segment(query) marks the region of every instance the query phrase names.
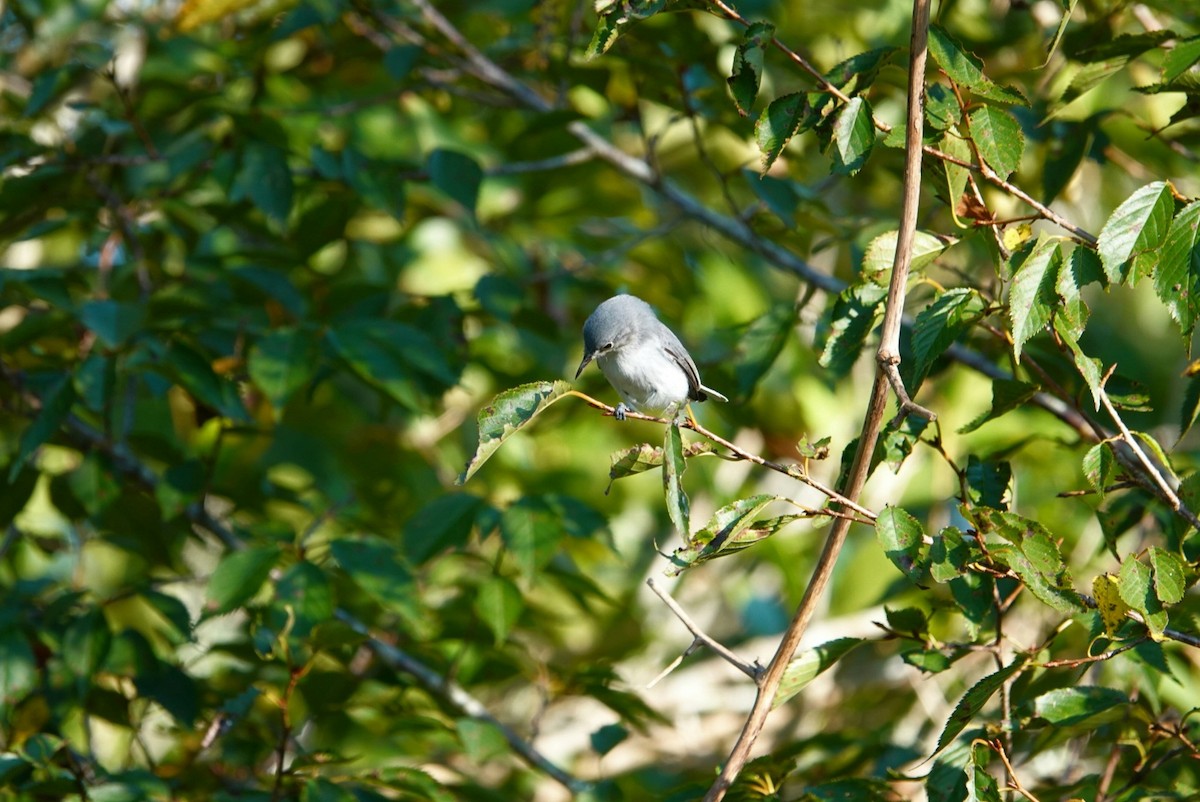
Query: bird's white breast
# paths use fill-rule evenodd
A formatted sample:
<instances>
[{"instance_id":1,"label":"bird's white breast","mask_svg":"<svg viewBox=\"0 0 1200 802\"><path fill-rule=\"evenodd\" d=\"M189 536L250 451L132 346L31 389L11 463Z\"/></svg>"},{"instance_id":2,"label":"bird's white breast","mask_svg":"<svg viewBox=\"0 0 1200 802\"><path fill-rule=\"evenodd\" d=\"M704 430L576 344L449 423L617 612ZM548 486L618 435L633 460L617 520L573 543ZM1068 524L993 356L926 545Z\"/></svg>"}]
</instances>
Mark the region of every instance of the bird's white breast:
<instances>
[{"instance_id":1,"label":"bird's white breast","mask_svg":"<svg viewBox=\"0 0 1200 802\"><path fill-rule=\"evenodd\" d=\"M682 369L660 345L629 345L602 355L597 358L600 369L628 406L644 413L661 412L673 407L677 407L687 400L689 391L687 376Z\"/></svg>"}]
</instances>

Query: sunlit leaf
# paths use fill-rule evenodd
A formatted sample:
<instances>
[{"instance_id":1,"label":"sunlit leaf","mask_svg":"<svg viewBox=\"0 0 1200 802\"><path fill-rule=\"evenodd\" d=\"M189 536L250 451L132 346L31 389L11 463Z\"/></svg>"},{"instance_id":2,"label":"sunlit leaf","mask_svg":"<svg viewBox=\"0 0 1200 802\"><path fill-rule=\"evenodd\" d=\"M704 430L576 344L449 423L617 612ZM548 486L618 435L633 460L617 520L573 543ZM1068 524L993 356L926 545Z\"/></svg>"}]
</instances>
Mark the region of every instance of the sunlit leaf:
<instances>
[{"instance_id":1,"label":"sunlit leaf","mask_svg":"<svg viewBox=\"0 0 1200 802\"><path fill-rule=\"evenodd\" d=\"M668 513L676 530L686 542L690 540L690 507L688 497L682 486L682 475L686 468L680 427L675 424L666 427L663 451L663 488Z\"/></svg>"},{"instance_id":2,"label":"sunlit leaf","mask_svg":"<svg viewBox=\"0 0 1200 802\"><path fill-rule=\"evenodd\" d=\"M1160 251L1173 217L1174 200L1170 185L1164 181L1157 181L1140 188L1119 205L1106 222L1100 232L1097 247L1109 283L1133 285L1159 263Z\"/></svg>"},{"instance_id":3,"label":"sunlit leaf","mask_svg":"<svg viewBox=\"0 0 1200 802\"><path fill-rule=\"evenodd\" d=\"M803 650L789 662L781 679L772 702L772 708L776 708L788 701L819 675L830 668L852 650L866 642L863 638L846 637L830 641L811 649Z\"/></svg>"},{"instance_id":4,"label":"sunlit leaf","mask_svg":"<svg viewBox=\"0 0 1200 802\"><path fill-rule=\"evenodd\" d=\"M940 735L935 750L935 754L942 751L958 734L980 714L988 701L1005 682L1024 668L1026 661L1025 657L1017 657L1010 664L980 680L967 691L956 705Z\"/></svg>"},{"instance_id":5,"label":"sunlit leaf","mask_svg":"<svg viewBox=\"0 0 1200 802\"><path fill-rule=\"evenodd\" d=\"M754 22L747 28L735 52L731 76L726 80L739 113L743 116L748 116L751 110L758 92L762 76L764 52L774 35L774 25L763 22Z\"/></svg>"},{"instance_id":6,"label":"sunlit leaf","mask_svg":"<svg viewBox=\"0 0 1200 802\"><path fill-rule=\"evenodd\" d=\"M504 392L480 409L477 417L478 433L478 444L474 453L456 483L461 485L468 481L508 438L529 423L540 413L572 390L569 384L560 380L550 382L536 382L520 386Z\"/></svg>"}]
</instances>

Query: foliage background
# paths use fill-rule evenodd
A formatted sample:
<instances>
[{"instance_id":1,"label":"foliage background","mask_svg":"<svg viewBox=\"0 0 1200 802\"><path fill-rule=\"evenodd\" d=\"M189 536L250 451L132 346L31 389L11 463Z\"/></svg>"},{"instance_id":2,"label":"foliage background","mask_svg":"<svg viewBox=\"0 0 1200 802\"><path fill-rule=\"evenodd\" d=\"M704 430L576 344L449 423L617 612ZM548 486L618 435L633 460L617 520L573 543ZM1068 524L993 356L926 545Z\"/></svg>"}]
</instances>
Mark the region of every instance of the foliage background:
<instances>
[{"instance_id":1,"label":"foliage background","mask_svg":"<svg viewBox=\"0 0 1200 802\"><path fill-rule=\"evenodd\" d=\"M875 239L896 227L902 156L896 136L835 126L838 103L777 49L742 49L744 29L697 3L632 3L648 17L607 40L618 13L569 2L148 4L8 2L1 17L0 362L1 369L0 782L15 799L689 799L701 796L748 710L754 685L702 650L651 689L645 686L690 643L685 628L644 585L679 544L654 473L608 482L609 454L661 436L661 425L615 422L568 398L542 413L461 489L453 481L476 447L475 411L508 387L572 375L580 354L579 326L599 300L625 289L654 302L731 404L697 409L707 427L772 460L799 460L796 442L828 437L832 456L810 468L827 485L858 428L873 365L857 357L870 332L835 295L890 260ZM952 566L960 586L903 574L864 526L856 527L809 645L851 637L856 647L775 714L737 793L744 798L998 798L1007 782L1045 799L1185 798L1196 791L1196 646L1147 638L1141 623L1111 627L1074 600L1063 611L1017 591L1029 576ZM928 159L920 228L956 240L916 277L908 301L914 316L954 288L972 288L981 304L929 352L918 400L941 417L898 470L878 468L862 503L875 512L899 505L930 535L1007 508L1047 528L1071 573L1061 587L1092 594L1094 576L1157 584L1136 610L1168 616L1171 630L1194 634L1196 533L1152 492L1130 486L1093 434L1029 402L963 433L992 404L994 375L941 356L952 340L1111 429L1062 337L1032 325L1022 312L1063 306L1054 292L1005 308L1020 260L1072 260L1071 240L1008 190L980 181L985 211L959 203L955 171ZM1109 228L1137 239L1145 223L1184 220L1196 195L1195 10L1172 3L960 3L935 7L935 21L1024 102L999 102L949 69L930 68L930 141L968 138L954 92L1019 124L961 153L1009 162L1012 184L1095 235L1127 197L1158 180L1153 214ZM1158 279L1169 266L1193 292L1197 250L1170 251L1159 232L1085 288L1081 352L1119 370L1108 386L1129 426L1157 437L1192 503L1197 389L1186 372L1194 311ZM824 529L803 520L738 555L687 570L669 589L710 634L749 659L767 660L808 579ZM825 72L852 56L908 43L907 5L742 2L737 8ZM772 492L818 508L825 499L797 482L739 463L697 457L685 475L695 528L734 499ZM888 125L902 125L906 58L901 51L836 80ZM828 115L796 131L760 178L767 104L797 91ZM435 24L440 15L542 101L482 80L468 52ZM602 400L615 395L592 370L577 384ZM737 58L762 86L726 86ZM615 157L579 137L580 124L618 149ZM980 690L979 679L1014 664L1020 671ZM947 722L966 693L969 714L955 733Z\"/></svg>"}]
</instances>

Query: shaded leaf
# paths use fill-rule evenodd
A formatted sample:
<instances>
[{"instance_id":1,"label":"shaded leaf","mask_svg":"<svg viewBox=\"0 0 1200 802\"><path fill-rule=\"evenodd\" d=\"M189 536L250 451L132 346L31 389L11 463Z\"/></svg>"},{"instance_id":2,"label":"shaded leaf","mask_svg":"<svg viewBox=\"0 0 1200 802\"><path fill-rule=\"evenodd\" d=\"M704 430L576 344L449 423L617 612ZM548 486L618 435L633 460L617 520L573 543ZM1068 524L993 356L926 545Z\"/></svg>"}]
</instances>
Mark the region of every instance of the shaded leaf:
<instances>
[{"instance_id":1,"label":"shaded leaf","mask_svg":"<svg viewBox=\"0 0 1200 802\"><path fill-rule=\"evenodd\" d=\"M520 590L509 580L500 576L493 576L481 584L476 591L473 607L476 613L493 634L495 643L499 645L505 641L513 626L517 621L524 607L524 601Z\"/></svg>"},{"instance_id":2,"label":"shaded leaf","mask_svg":"<svg viewBox=\"0 0 1200 802\"><path fill-rule=\"evenodd\" d=\"M985 423L1017 409L1023 408L1038 390L1036 386L1012 379L997 379L992 382L992 403L990 408L967 424L959 429L959 433L965 434L975 431Z\"/></svg>"},{"instance_id":3,"label":"shaded leaf","mask_svg":"<svg viewBox=\"0 0 1200 802\"><path fill-rule=\"evenodd\" d=\"M824 367L835 377L842 377L847 373L859 356L867 338L882 313L887 288L868 282L853 285L844 290L833 304L824 347L819 362Z\"/></svg>"},{"instance_id":4,"label":"shaded leaf","mask_svg":"<svg viewBox=\"0 0 1200 802\"><path fill-rule=\"evenodd\" d=\"M215 614L224 614L242 606L256 595L282 555L278 546L251 547L227 554L217 566L209 580L207 591L207 596Z\"/></svg>"},{"instance_id":5,"label":"shaded leaf","mask_svg":"<svg viewBox=\"0 0 1200 802\"><path fill-rule=\"evenodd\" d=\"M468 493L448 493L432 500L415 512L405 526L403 539L405 555L415 564L423 563L431 557L447 549L454 549L465 545L475 524L476 516L486 507L481 499Z\"/></svg>"},{"instance_id":6,"label":"shaded leaf","mask_svg":"<svg viewBox=\"0 0 1200 802\"><path fill-rule=\"evenodd\" d=\"M772 24L764 22L755 22L748 26L735 52L732 67L732 71L727 83L739 113L743 116L749 115L760 86L763 67L764 51L773 38L775 29Z\"/></svg>"},{"instance_id":7,"label":"shaded leaf","mask_svg":"<svg viewBox=\"0 0 1200 802\"><path fill-rule=\"evenodd\" d=\"M862 169L874 145L876 133L870 104L860 96L854 96L845 104L835 119L833 128L834 156L833 171L838 174L855 175Z\"/></svg>"},{"instance_id":8,"label":"shaded leaf","mask_svg":"<svg viewBox=\"0 0 1200 802\"><path fill-rule=\"evenodd\" d=\"M23 467L33 454L57 432L68 416L76 398L74 387L70 375L63 375L42 395L42 406L32 423L22 432L16 456L10 464L7 480L10 485L14 484Z\"/></svg>"},{"instance_id":9,"label":"shaded leaf","mask_svg":"<svg viewBox=\"0 0 1200 802\"><path fill-rule=\"evenodd\" d=\"M1200 200L1187 205L1171 222L1161 249L1160 260L1154 275L1155 292L1166 306L1171 316L1177 323L1184 338L1187 342L1200 316Z\"/></svg>"},{"instance_id":10,"label":"shaded leaf","mask_svg":"<svg viewBox=\"0 0 1200 802\"><path fill-rule=\"evenodd\" d=\"M294 328L281 328L273 331L258 340L250 350L247 361L247 367L250 377L271 402L277 421L282 414L283 407L294 393L312 380L316 371L316 342L307 332Z\"/></svg>"},{"instance_id":11,"label":"shaded leaf","mask_svg":"<svg viewBox=\"0 0 1200 802\"><path fill-rule=\"evenodd\" d=\"M866 642L866 639L846 637L830 641L811 649L801 651L799 655L791 660L784 672L772 703L772 709L777 708L793 697L816 677L833 666L839 660L852 650Z\"/></svg>"},{"instance_id":12,"label":"shaded leaf","mask_svg":"<svg viewBox=\"0 0 1200 802\"><path fill-rule=\"evenodd\" d=\"M820 119L820 115L812 109L805 94L801 93L791 93L776 98L770 102L755 124L755 140L762 155L761 173L765 174L772 166L790 140L797 134L809 129Z\"/></svg>"},{"instance_id":13,"label":"shaded leaf","mask_svg":"<svg viewBox=\"0 0 1200 802\"><path fill-rule=\"evenodd\" d=\"M543 381L526 384L506 391L497 396L487 405L481 408L477 416L479 439L475 452L456 481L459 486L467 482L491 456L496 452L507 438L521 429L548 407L573 390L569 384L560 380L550 382Z\"/></svg>"},{"instance_id":14,"label":"shaded leaf","mask_svg":"<svg viewBox=\"0 0 1200 802\"><path fill-rule=\"evenodd\" d=\"M1006 681L1023 669L1026 663L1026 657L1019 656L1007 666L983 678L968 690L956 705L940 735L935 750L935 754L942 751L982 710L985 704Z\"/></svg>"},{"instance_id":15,"label":"shaded leaf","mask_svg":"<svg viewBox=\"0 0 1200 802\"><path fill-rule=\"evenodd\" d=\"M677 531L686 543L690 541L689 501L681 483L682 474L687 469L684 457L681 432L679 426L673 424L666 427L663 450L663 487L668 514Z\"/></svg>"},{"instance_id":16,"label":"shaded leaf","mask_svg":"<svg viewBox=\"0 0 1200 802\"><path fill-rule=\"evenodd\" d=\"M919 388L935 360L940 356L984 315L986 305L983 299L973 288L957 288L942 293L928 306L918 314L912 328L912 363L906 389L912 394Z\"/></svg>"},{"instance_id":17,"label":"shaded leaf","mask_svg":"<svg viewBox=\"0 0 1200 802\"><path fill-rule=\"evenodd\" d=\"M464 208L463 209L474 218L480 188L483 178L483 171L477 162L467 154L457 151L445 149L437 149L428 154L427 167L432 185Z\"/></svg>"}]
</instances>

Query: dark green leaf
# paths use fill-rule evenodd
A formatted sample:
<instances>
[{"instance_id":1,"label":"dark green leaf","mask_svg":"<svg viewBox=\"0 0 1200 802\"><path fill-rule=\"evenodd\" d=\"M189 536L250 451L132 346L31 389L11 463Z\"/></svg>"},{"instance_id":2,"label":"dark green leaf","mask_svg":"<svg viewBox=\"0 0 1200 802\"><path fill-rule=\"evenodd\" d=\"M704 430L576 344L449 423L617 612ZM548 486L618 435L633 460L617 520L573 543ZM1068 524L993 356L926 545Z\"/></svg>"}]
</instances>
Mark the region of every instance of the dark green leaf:
<instances>
[{"instance_id":1,"label":"dark green leaf","mask_svg":"<svg viewBox=\"0 0 1200 802\"><path fill-rule=\"evenodd\" d=\"M522 612L524 603L520 590L508 579L498 576L493 576L482 583L477 589L473 605L476 613L493 634L495 643L499 645L503 643Z\"/></svg>"},{"instance_id":2,"label":"dark green leaf","mask_svg":"<svg viewBox=\"0 0 1200 802\"><path fill-rule=\"evenodd\" d=\"M1017 657L1013 662L1001 669L983 678L964 694L951 714L938 740L935 750L935 754L942 751L982 710L985 704L1005 682L1024 668L1027 658Z\"/></svg>"},{"instance_id":3,"label":"dark green leaf","mask_svg":"<svg viewBox=\"0 0 1200 802\"><path fill-rule=\"evenodd\" d=\"M754 320L745 330L736 346L733 361L738 398L749 398L760 379L766 374L791 336L796 320L796 311L792 304L776 304Z\"/></svg>"},{"instance_id":4,"label":"dark green leaf","mask_svg":"<svg viewBox=\"0 0 1200 802\"><path fill-rule=\"evenodd\" d=\"M812 109L805 94L801 93L793 93L780 96L771 101L760 116L755 126L755 139L762 156L761 173L765 174L769 170L781 153L783 149L794 136L810 128L820 119L819 114Z\"/></svg>"},{"instance_id":5,"label":"dark green leaf","mask_svg":"<svg viewBox=\"0 0 1200 802\"><path fill-rule=\"evenodd\" d=\"M968 52L943 29L937 25L931 25L929 31L929 52L934 61L947 75L955 83L968 88L975 94L981 97L1006 103L1026 104L1026 100L1021 93L1013 89L997 85L984 74L981 61L975 56Z\"/></svg>"},{"instance_id":6,"label":"dark green leaf","mask_svg":"<svg viewBox=\"0 0 1200 802\"><path fill-rule=\"evenodd\" d=\"M24 634L16 628L0 629L0 701L4 702L6 708L11 709L36 687L38 680L38 669L32 647Z\"/></svg>"},{"instance_id":7,"label":"dark green leaf","mask_svg":"<svg viewBox=\"0 0 1200 802\"><path fill-rule=\"evenodd\" d=\"M989 421L999 417L1017 409L1023 408L1038 390L1036 386L1012 379L995 379L992 384L992 404L989 410L983 413L961 428L959 432L963 434L973 432Z\"/></svg>"},{"instance_id":8,"label":"dark green leaf","mask_svg":"<svg viewBox=\"0 0 1200 802\"><path fill-rule=\"evenodd\" d=\"M221 415L237 422L249 421L249 416L234 384L216 373L209 359L190 345L180 340L169 343L161 363L170 376L197 401L214 409Z\"/></svg>"},{"instance_id":9,"label":"dark green leaf","mask_svg":"<svg viewBox=\"0 0 1200 802\"><path fill-rule=\"evenodd\" d=\"M308 332L294 328L281 328L271 332L256 342L249 352L247 367L250 377L263 392L271 403L277 420L281 416L283 409L291 395L311 381L316 371L316 342Z\"/></svg>"},{"instance_id":10,"label":"dark green leaf","mask_svg":"<svg viewBox=\"0 0 1200 802\"><path fill-rule=\"evenodd\" d=\"M404 529L404 552L413 564L420 564L442 551L461 547L466 544L478 515L484 507L482 500L468 493L448 493L434 499L419 509L409 520Z\"/></svg>"},{"instance_id":11,"label":"dark green leaf","mask_svg":"<svg viewBox=\"0 0 1200 802\"><path fill-rule=\"evenodd\" d=\"M875 142L876 133L870 104L859 95L850 99L836 116L833 129L834 155L833 172L845 175L855 175L861 170L870 154Z\"/></svg>"},{"instance_id":12,"label":"dark green leaf","mask_svg":"<svg viewBox=\"0 0 1200 802\"><path fill-rule=\"evenodd\" d=\"M114 349L121 347L135 334L141 329L144 319L144 306L131 304L105 299L86 302L81 306L79 314L81 322L91 330L104 347Z\"/></svg>"},{"instance_id":13,"label":"dark green leaf","mask_svg":"<svg viewBox=\"0 0 1200 802\"><path fill-rule=\"evenodd\" d=\"M1001 510L1008 509L1008 492L1012 479L1012 469L1010 463L1003 460L981 459L974 454L969 454L966 472L965 471L971 503Z\"/></svg>"},{"instance_id":14,"label":"dark green leaf","mask_svg":"<svg viewBox=\"0 0 1200 802\"><path fill-rule=\"evenodd\" d=\"M1200 375L1189 376L1183 395L1180 412L1180 440L1184 437L1194 425L1200 414Z\"/></svg>"},{"instance_id":15,"label":"dark green leaf","mask_svg":"<svg viewBox=\"0 0 1200 802\"><path fill-rule=\"evenodd\" d=\"M565 531L563 515L542 497L526 496L510 506L501 516L500 529L505 545L514 558L523 578L530 582L538 571L559 552Z\"/></svg>"},{"instance_id":16,"label":"dark green leaf","mask_svg":"<svg viewBox=\"0 0 1200 802\"><path fill-rule=\"evenodd\" d=\"M986 305L983 299L975 290L968 288L956 288L941 294L927 307L918 314L912 329L912 364L906 385L910 395L919 388L934 362L953 343L983 317Z\"/></svg>"},{"instance_id":17,"label":"dark green leaf","mask_svg":"<svg viewBox=\"0 0 1200 802\"><path fill-rule=\"evenodd\" d=\"M396 545L376 536L367 535L353 538L340 538L329 543L330 554L351 579L361 588L383 604L393 609L405 610L413 606L415 589L410 571L404 565L400 550Z\"/></svg>"},{"instance_id":18,"label":"dark green leaf","mask_svg":"<svg viewBox=\"0 0 1200 802\"><path fill-rule=\"evenodd\" d=\"M588 59L593 59L605 53L628 28L637 22L657 14L668 5L668 0L631 0L631 2L612 2L597 9L600 14L593 37L584 55Z\"/></svg>"},{"instance_id":19,"label":"dark green leaf","mask_svg":"<svg viewBox=\"0 0 1200 802\"><path fill-rule=\"evenodd\" d=\"M231 201L249 198L278 229L285 229L292 208L294 188L292 174L287 162L287 154L281 148L262 142L251 141L243 149L241 159L241 166L231 191Z\"/></svg>"},{"instance_id":20,"label":"dark green leaf","mask_svg":"<svg viewBox=\"0 0 1200 802\"><path fill-rule=\"evenodd\" d=\"M763 67L764 52L774 35L774 25L763 22L755 22L748 27L743 35L743 39L735 51L731 74L727 81L732 97L741 116L748 116L751 110L760 86Z\"/></svg>"},{"instance_id":21,"label":"dark green leaf","mask_svg":"<svg viewBox=\"0 0 1200 802\"><path fill-rule=\"evenodd\" d=\"M819 363L828 370L833 377L841 377L847 374L860 354L866 340L882 312L887 289L870 282L851 285L839 295L832 308L824 347Z\"/></svg>"},{"instance_id":22,"label":"dark green leaf","mask_svg":"<svg viewBox=\"0 0 1200 802\"><path fill-rule=\"evenodd\" d=\"M629 732L626 728L618 724L608 724L602 726L591 734L590 741L593 750L601 755L606 755L614 748L628 738Z\"/></svg>"},{"instance_id":23,"label":"dark green leaf","mask_svg":"<svg viewBox=\"0 0 1200 802\"><path fill-rule=\"evenodd\" d=\"M42 397L42 407L33 421L22 433L16 457L10 465L7 479L9 484L14 484L23 467L33 454L57 432L69 414L76 397L73 384L70 376L61 376Z\"/></svg>"},{"instance_id":24,"label":"dark green leaf","mask_svg":"<svg viewBox=\"0 0 1200 802\"><path fill-rule=\"evenodd\" d=\"M492 402L480 409L477 418L479 441L474 454L457 480L458 485L464 484L495 453L507 438L521 429L546 408L572 391L571 385L557 379L553 382L536 382L520 386L504 392L494 398Z\"/></svg>"},{"instance_id":25,"label":"dark green leaf","mask_svg":"<svg viewBox=\"0 0 1200 802\"><path fill-rule=\"evenodd\" d=\"M483 176L483 172L478 163L467 154L452 150L438 149L429 154L427 168L433 185L461 206L473 218L476 212L476 205Z\"/></svg>"},{"instance_id":26,"label":"dark green leaf","mask_svg":"<svg viewBox=\"0 0 1200 802\"><path fill-rule=\"evenodd\" d=\"M312 562L301 560L285 571L276 584L276 601L290 609L293 619L289 635L298 640L307 639L317 625L332 620L334 612L333 592L329 579L323 570Z\"/></svg>"}]
</instances>

